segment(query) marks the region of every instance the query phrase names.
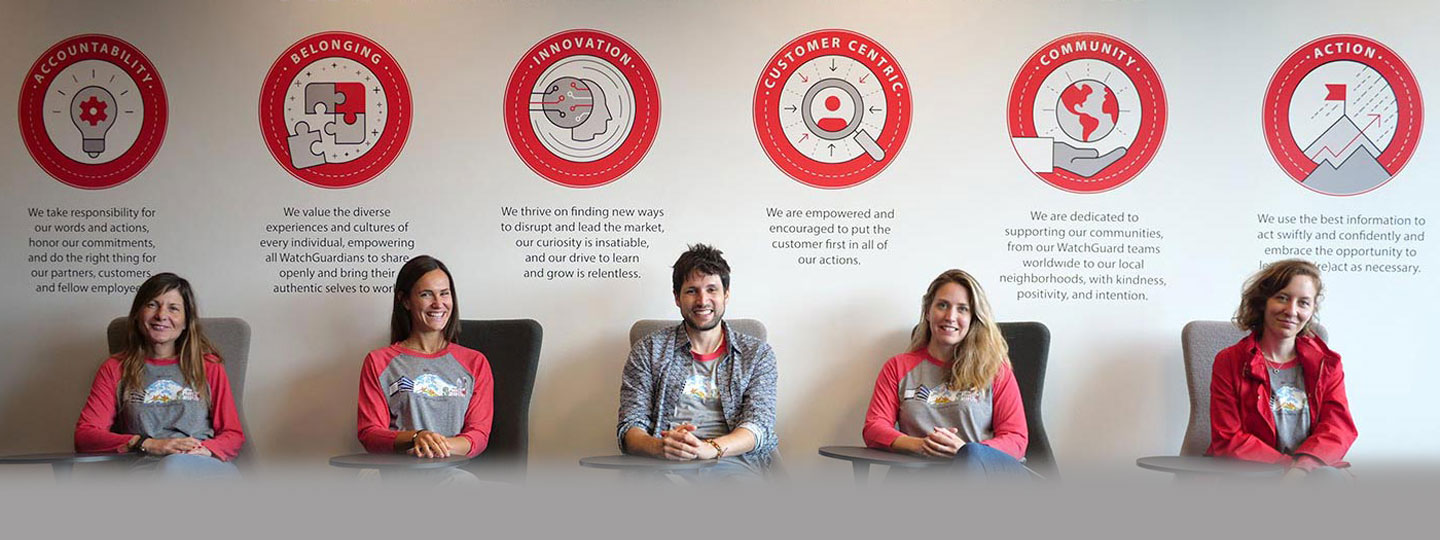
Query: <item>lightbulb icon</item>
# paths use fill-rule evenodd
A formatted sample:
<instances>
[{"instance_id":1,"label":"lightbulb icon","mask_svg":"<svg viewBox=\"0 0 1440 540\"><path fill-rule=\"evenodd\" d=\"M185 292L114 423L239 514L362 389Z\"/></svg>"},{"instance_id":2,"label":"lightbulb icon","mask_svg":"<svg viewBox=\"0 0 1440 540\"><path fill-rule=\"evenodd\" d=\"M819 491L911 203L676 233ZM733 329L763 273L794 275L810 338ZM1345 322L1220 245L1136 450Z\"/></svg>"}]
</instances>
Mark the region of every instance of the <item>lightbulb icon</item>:
<instances>
[{"instance_id":1,"label":"lightbulb icon","mask_svg":"<svg viewBox=\"0 0 1440 540\"><path fill-rule=\"evenodd\" d=\"M71 119L82 135L82 150L92 158L96 158L105 151L105 136L114 123L115 118L116 98L107 90L98 86L88 86L77 92L72 100L70 109Z\"/></svg>"}]
</instances>

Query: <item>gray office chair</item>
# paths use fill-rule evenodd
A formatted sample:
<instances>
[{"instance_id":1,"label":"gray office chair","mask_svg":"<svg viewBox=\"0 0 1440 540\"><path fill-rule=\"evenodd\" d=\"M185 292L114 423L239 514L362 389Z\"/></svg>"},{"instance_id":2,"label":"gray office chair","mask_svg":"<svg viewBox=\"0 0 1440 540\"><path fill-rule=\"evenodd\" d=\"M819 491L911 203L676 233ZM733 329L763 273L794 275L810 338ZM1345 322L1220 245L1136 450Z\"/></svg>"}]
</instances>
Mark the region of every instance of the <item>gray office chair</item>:
<instances>
[{"instance_id":1,"label":"gray office chair","mask_svg":"<svg viewBox=\"0 0 1440 540\"><path fill-rule=\"evenodd\" d=\"M1249 332L1237 328L1231 321L1193 321L1185 325L1182 331L1182 345L1187 387L1190 403L1190 417L1180 452L1181 456L1203 456L1211 441L1211 432L1209 404L1213 362L1219 351L1236 343ZM1328 332L1320 323L1312 322L1311 327L1320 339L1328 342Z\"/></svg>"},{"instance_id":2,"label":"gray office chair","mask_svg":"<svg viewBox=\"0 0 1440 540\"><path fill-rule=\"evenodd\" d=\"M643 319L634 323L629 332L629 341L632 345L644 337L659 330L677 326L682 321L676 320ZM763 341L768 341L768 332L765 326L760 321L752 319L727 319L723 321L732 329L743 334L749 335Z\"/></svg>"},{"instance_id":3,"label":"gray office chair","mask_svg":"<svg viewBox=\"0 0 1440 540\"><path fill-rule=\"evenodd\" d=\"M242 427L245 433L245 439L235 461L238 467L250 467L255 461L255 454L253 436L245 419L243 400L251 337L251 329L247 322L239 318L218 318L206 317L201 319L206 335L218 350L231 386L231 391ZM107 340L110 354L117 354L123 348L128 324L128 317L118 317L110 322L107 328Z\"/></svg>"},{"instance_id":4,"label":"gray office chair","mask_svg":"<svg viewBox=\"0 0 1440 540\"><path fill-rule=\"evenodd\" d=\"M1026 415L1028 438L1025 465L1034 472L1048 479L1058 480L1059 472L1043 421L1042 402L1050 341L1050 332L1044 324L1039 322L999 322L998 326L1009 348L1009 356Z\"/></svg>"},{"instance_id":5,"label":"gray office chair","mask_svg":"<svg viewBox=\"0 0 1440 540\"><path fill-rule=\"evenodd\" d=\"M544 329L537 321L526 319L512 320L462 320L459 344L479 351L486 356L491 369L494 385L492 426L488 443L484 452L461 467L482 479L515 482L523 481L527 470L529 411L540 355Z\"/></svg>"}]
</instances>

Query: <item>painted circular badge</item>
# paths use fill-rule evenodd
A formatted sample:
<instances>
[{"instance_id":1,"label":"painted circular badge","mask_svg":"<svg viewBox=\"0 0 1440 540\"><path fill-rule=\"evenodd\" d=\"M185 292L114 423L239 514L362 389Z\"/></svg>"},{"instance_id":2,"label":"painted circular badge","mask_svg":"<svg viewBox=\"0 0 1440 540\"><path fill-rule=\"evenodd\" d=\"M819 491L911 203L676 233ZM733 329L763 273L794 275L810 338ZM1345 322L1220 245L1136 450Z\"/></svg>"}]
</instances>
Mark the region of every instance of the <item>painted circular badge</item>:
<instances>
[{"instance_id":1,"label":"painted circular badge","mask_svg":"<svg viewBox=\"0 0 1440 540\"><path fill-rule=\"evenodd\" d=\"M404 74L391 54L375 42L358 34L336 31L313 34L291 45L274 63L264 80L259 101L259 118L262 134L272 155L286 171L307 184L325 188L348 188L367 182L385 170L401 152L408 135L412 114L411 94Z\"/></svg>"},{"instance_id":2,"label":"painted circular badge","mask_svg":"<svg viewBox=\"0 0 1440 540\"><path fill-rule=\"evenodd\" d=\"M1162 141L1167 118L1167 105L1163 87L1155 68L1136 48L1115 37L1097 33L1076 33L1048 42L1026 61L1013 82L1008 104L1007 121L1013 146L1024 165L1040 179L1057 188L1076 193L1099 193L1119 187L1137 176L1154 157Z\"/></svg>"},{"instance_id":3,"label":"painted circular badge","mask_svg":"<svg viewBox=\"0 0 1440 540\"><path fill-rule=\"evenodd\" d=\"M563 186L578 188L596 187L615 181L633 169L642 160L655 140L660 114L660 100L655 77L639 53L620 38L600 31L579 29L561 32L544 39L531 48L511 72L503 102L505 127L510 141L521 160L540 176Z\"/></svg>"},{"instance_id":4,"label":"painted circular badge","mask_svg":"<svg viewBox=\"0 0 1440 540\"><path fill-rule=\"evenodd\" d=\"M61 182L81 189L102 189L116 186L134 177L150 163L160 148L166 131L168 108L166 93L160 75L148 58L131 44L112 36L90 34L71 37L54 45L37 60L26 75L20 94L18 117L21 135L31 156L44 171Z\"/></svg>"},{"instance_id":5,"label":"painted circular badge","mask_svg":"<svg viewBox=\"0 0 1440 540\"><path fill-rule=\"evenodd\" d=\"M769 60L757 83L753 99L754 126L761 146L774 164L786 174L804 184L818 188L835 189L851 187L869 180L894 161L905 141L912 115L910 85L897 61L885 48L866 36L848 30L831 29L812 32L790 41Z\"/></svg>"},{"instance_id":6,"label":"painted circular badge","mask_svg":"<svg viewBox=\"0 0 1440 540\"><path fill-rule=\"evenodd\" d=\"M1331 35L1309 42L1293 53L1278 67L1265 93L1262 124L1269 150L1285 173L1306 188L1325 195L1343 196L1363 194L1384 185L1405 166L1417 147L1423 124L1423 106L1418 86L1410 69L1392 50L1369 38L1353 35Z\"/></svg>"}]
</instances>

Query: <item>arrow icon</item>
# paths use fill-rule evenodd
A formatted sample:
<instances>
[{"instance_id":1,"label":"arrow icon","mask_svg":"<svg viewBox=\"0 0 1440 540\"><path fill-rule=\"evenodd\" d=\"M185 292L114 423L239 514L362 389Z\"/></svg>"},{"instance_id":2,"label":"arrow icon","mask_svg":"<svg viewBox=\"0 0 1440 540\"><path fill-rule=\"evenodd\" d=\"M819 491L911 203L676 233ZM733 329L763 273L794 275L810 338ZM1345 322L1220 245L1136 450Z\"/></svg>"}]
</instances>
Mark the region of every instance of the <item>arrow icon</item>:
<instances>
[{"instance_id":1,"label":"arrow icon","mask_svg":"<svg viewBox=\"0 0 1440 540\"><path fill-rule=\"evenodd\" d=\"M797 108L794 104L790 106L783 109L786 110L790 112L794 112L798 109Z\"/></svg>"},{"instance_id":2,"label":"arrow icon","mask_svg":"<svg viewBox=\"0 0 1440 540\"><path fill-rule=\"evenodd\" d=\"M828 147L830 151L830 156L833 157L834 153L835 146L832 142L832 144L828 145Z\"/></svg>"},{"instance_id":3,"label":"arrow icon","mask_svg":"<svg viewBox=\"0 0 1440 540\"><path fill-rule=\"evenodd\" d=\"M802 143L803 142L809 137L809 133L805 133L800 140L798 140L796 144Z\"/></svg>"},{"instance_id":4,"label":"arrow icon","mask_svg":"<svg viewBox=\"0 0 1440 540\"><path fill-rule=\"evenodd\" d=\"M809 79L802 74L800 73L795 74L804 82L808 83Z\"/></svg>"},{"instance_id":5,"label":"arrow icon","mask_svg":"<svg viewBox=\"0 0 1440 540\"><path fill-rule=\"evenodd\" d=\"M830 68L829 68L832 72L836 70L837 69L836 62L836 61L833 57L832 60Z\"/></svg>"},{"instance_id":6,"label":"arrow icon","mask_svg":"<svg viewBox=\"0 0 1440 540\"><path fill-rule=\"evenodd\" d=\"M880 112L880 110L873 106L872 106L868 109L872 114Z\"/></svg>"},{"instance_id":7,"label":"arrow icon","mask_svg":"<svg viewBox=\"0 0 1440 540\"><path fill-rule=\"evenodd\" d=\"M859 78L858 82L861 84L865 84L866 80L867 77L868 79L869 73L866 73Z\"/></svg>"}]
</instances>

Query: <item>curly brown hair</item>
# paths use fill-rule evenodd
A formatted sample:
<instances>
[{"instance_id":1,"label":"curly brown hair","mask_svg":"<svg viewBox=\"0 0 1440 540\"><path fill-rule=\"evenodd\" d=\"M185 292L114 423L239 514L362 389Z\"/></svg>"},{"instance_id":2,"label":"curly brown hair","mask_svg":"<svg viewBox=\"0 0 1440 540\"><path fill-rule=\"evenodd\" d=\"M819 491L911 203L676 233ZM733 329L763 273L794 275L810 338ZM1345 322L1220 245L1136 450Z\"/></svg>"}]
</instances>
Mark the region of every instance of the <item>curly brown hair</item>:
<instances>
[{"instance_id":1,"label":"curly brown hair","mask_svg":"<svg viewBox=\"0 0 1440 540\"><path fill-rule=\"evenodd\" d=\"M1315 310L1318 314L1320 299L1324 290L1319 268L1309 261L1298 259L1287 259L1268 264L1247 280L1242 292L1242 300L1232 320L1239 329L1251 331L1259 337L1263 332L1265 309L1268 299L1289 285L1292 279L1298 276L1307 276L1313 279L1316 289ZM1301 335L1314 336L1310 323L1316 319L1313 314L1311 318L1301 330Z\"/></svg>"}]
</instances>

